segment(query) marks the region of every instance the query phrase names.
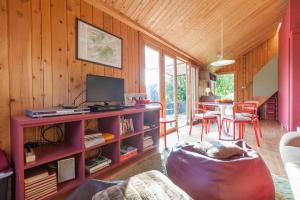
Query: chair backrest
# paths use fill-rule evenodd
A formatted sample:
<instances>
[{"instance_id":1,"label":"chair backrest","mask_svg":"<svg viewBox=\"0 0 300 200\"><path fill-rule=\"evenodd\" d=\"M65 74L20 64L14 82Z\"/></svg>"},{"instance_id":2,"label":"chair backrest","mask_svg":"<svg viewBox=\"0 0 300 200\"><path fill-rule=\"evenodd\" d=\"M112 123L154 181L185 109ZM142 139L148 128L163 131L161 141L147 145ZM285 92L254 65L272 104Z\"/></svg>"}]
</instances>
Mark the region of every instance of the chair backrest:
<instances>
[{"instance_id":1,"label":"chair backrest","mask_svg":"<svg viewBox=\"0 0 300 200\"><path fill-rule=\"evenodd\" d=\"M234 120L236 118L236 114L244 114L246 113L250 115L251 119L254 119L256 114L257 114L257 104L255 103L236 102L235 104L234 102L233 109L233 116Z\"/></svg>"},{"instance_id":2,"label":"chair backrest","mask_svg":"<svg viewBox=\"0 0 300 200\"><path fill-rule=\"evenodd\" d=\"M217 105L207 105L204 103L212 103L210 102L193 102L192 105L192 114L206 113L208 111L216 110L214 109L220 107L216 104Z\"/></svg>"},{"instance_id":3,"label":"chair backrest","mask_svg":"<svg viewBox=\"0 0 300 200\"><path fill-rule=\"evenodd\" d=\"M248 103L257 105L256 106L256 114L255 112L256 116L258 113L258 109L259 101L246 101L243 103Z\"/></svg>"}]
</instances>

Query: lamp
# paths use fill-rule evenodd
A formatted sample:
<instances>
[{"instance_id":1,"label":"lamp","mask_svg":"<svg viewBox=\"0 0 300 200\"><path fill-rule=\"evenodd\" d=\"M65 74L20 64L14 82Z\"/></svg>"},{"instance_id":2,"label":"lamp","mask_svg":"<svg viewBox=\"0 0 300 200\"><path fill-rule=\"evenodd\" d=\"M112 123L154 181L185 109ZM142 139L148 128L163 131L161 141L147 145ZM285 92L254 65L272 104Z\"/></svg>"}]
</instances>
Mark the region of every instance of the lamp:
<instances>
[{"instance_id":1,"label":"lamp","mask_svg":"<svg viewBox=\"0 0 300 200\"><path fill-rule=\"evenodd\" d=\"M215 67L219 67L229 65L235 63L235 60L223 59L224 51L224 32L223 28L224 29L223 25L224 21L223 23L223 16L221 19L221 50L219 54L217 56L217 60L211 63L210 65Z\"/></svg>"},{"instance_id":2,"label":"lamp","mask_svg":"<svg viewBox=\"0 0 300 200\"><path fill-rule=\"evenodd\" d=\"M210 88L206 88L205 91L207 94L208 97L210 95L208 94L212 91L211 90Z\"/></svg>"}]
</instances>

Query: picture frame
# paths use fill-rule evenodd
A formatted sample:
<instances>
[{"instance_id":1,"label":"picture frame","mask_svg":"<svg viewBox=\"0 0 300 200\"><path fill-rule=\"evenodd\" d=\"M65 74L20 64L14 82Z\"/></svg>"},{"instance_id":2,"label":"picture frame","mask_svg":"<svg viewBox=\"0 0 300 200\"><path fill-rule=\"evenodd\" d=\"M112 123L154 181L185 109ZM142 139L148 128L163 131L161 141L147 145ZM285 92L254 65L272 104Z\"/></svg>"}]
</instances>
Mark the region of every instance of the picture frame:
<instances>
[{"instance_id":1,"label":"picture frame","mask_svg":"<svg viewBox=\"0 0 300 200\"><path fill-rule=\"evenodd\" d=\"M123 42L122 38L117 36L102 29L80 19L76 17L76 59L84 61L102 65L119 69L123 69Z\"/></svg>"}]
</instances>

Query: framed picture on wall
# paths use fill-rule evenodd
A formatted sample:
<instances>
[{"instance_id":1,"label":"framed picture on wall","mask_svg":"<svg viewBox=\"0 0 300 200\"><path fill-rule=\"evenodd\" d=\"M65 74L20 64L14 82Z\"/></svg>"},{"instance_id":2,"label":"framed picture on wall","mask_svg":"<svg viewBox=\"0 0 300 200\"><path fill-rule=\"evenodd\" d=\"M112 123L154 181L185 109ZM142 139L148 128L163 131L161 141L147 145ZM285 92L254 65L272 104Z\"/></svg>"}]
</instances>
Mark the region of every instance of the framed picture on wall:
<instances>
[{"instance_id":1,"label":"framed picture on wall","mask_svg":"<svg viewBox=\"0 0 300 200\"><path fill-rule=\"evenodd\" d=\"M76 58L80 60L104 65L115 68L122 69L122 38L118 37L99 28L80 19L76 19L77 30L76 53Z\"/></svg>"}]
</instances>

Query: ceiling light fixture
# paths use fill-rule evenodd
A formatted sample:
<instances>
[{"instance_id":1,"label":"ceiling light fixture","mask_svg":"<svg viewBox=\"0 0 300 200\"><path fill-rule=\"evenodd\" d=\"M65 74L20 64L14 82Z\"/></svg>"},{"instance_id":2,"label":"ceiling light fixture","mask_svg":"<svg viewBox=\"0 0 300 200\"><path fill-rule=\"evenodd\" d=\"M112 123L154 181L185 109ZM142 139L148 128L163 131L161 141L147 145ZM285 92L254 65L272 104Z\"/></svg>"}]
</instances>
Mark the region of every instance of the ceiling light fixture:
<instances>
[{"instance_id":1,"label":"ceiling light fixture","mask_svg":"<svg viewBox=\"0 0 300 200\"><path fill-rule=\"evenodd\" d=\"M217 55L218 59L210 64L211 66L218 67L229 65L235 63L235 60L231 60L223 59L224 51L224 33L223 16L221 19L221 50L219 54Z\"/></svg>"}]
</instances>

